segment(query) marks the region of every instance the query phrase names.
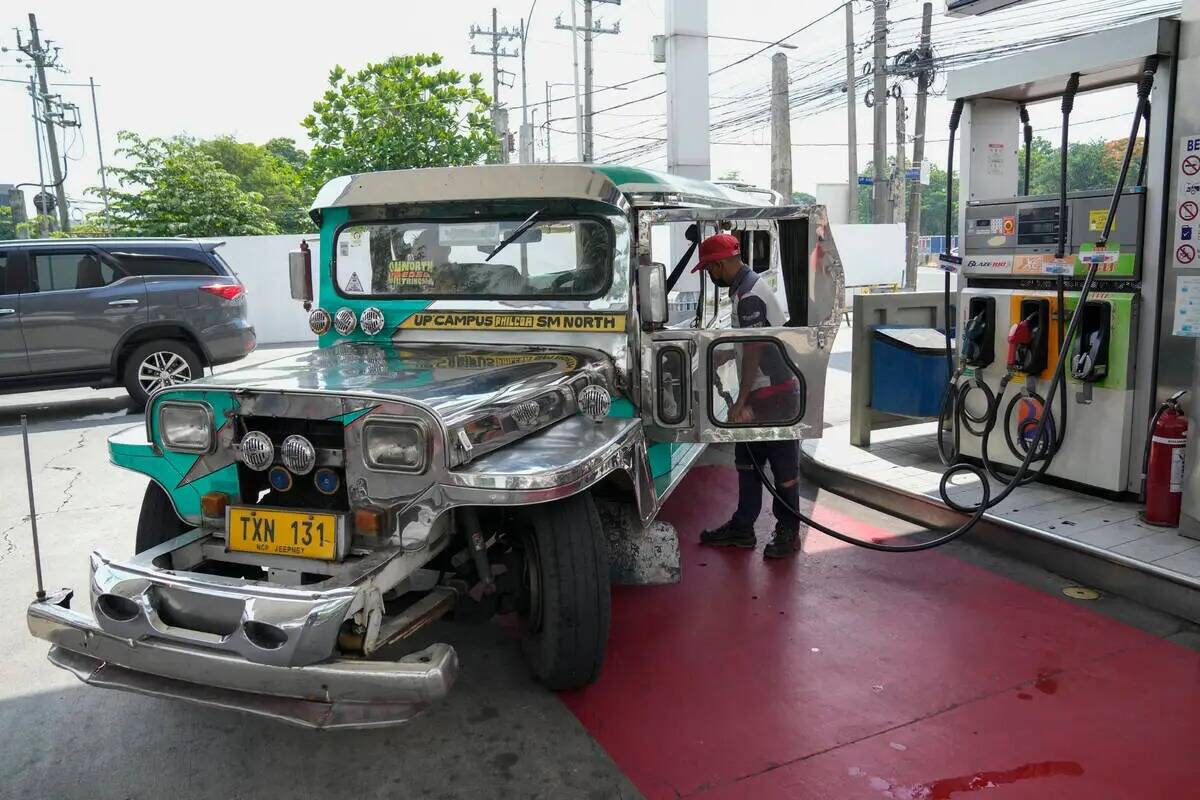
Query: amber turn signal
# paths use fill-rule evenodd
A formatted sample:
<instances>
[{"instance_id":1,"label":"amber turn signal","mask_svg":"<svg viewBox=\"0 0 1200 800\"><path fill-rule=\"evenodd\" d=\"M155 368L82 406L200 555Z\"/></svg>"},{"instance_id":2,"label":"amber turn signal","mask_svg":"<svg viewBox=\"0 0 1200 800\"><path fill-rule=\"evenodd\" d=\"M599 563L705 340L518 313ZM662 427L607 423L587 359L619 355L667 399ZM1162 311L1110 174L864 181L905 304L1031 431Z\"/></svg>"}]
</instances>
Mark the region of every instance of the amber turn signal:
<instances>
[{"instance_id":1,"label":"amber turn signal","mask_svg":"<svg viewBox=\"0 0 1200 800\"><path fill-rule=\"evenodd\" d=\"M228 494L221 492L209 492L201 496L201 507L203 516L210 518L223 518L230 499Z\"/></svg>"},{"instance_id":2,"label":"amber turn signal","mask_svg":"<svg viewBox=\"0 0 1200 800\"><path fill-rule=\"evenodd\" d=\"M383 526L383 513L377 510L371 509L356 509L354 513L354 521L356 533L366 535L379 535Z\"/></svg>"}]
</instances>

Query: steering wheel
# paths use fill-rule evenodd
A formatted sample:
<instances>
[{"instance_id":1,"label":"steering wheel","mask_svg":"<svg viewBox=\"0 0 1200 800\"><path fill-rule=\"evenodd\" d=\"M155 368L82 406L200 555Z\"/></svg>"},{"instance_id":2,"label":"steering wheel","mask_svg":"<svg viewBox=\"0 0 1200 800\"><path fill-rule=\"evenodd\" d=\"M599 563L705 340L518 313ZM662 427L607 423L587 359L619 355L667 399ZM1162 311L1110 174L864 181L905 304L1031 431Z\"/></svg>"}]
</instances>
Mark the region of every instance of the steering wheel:
<instances>
[{"instance_id":1,"label":"steering wheel","mask_svg":"<svg viewBox=\"0 0 1200 800\"><path fill-rule=\"evenodd\" d=\"M549 287L554 290L563 289L569 284L573 283L576 277L574 272L567 272L553 279Z\"/></svg>"}]
</instances>

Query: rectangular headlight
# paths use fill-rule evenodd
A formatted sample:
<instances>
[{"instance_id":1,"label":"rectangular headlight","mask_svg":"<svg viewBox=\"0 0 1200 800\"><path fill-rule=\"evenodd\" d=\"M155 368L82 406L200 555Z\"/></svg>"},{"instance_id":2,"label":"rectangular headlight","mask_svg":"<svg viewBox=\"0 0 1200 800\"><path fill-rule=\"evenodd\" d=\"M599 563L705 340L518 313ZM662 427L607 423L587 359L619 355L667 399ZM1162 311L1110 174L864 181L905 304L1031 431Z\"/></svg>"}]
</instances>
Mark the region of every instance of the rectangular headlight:
<instances>
[{"instance_id":1,"label":"rectangular headlight","mask_svg":"<svg viewBox=\"0 0 1200 800\"><path fill-rule=\"evenodd\" d=\"M425 471L428 447L428 442L422 427L416 423L384 420L371 420L365 423L363 434L363 446L365 461L369 469L418 473Z\"/></svg>"},{"instance_id":2,"label":"rectangular headlight","mask_svg":"<svg viewBox=\"0 0 1200 800\"><path fill-rule=\"evenodd\" d=\"M165 402L158 407L158 431L164 447L174 451L194 453L206 453L211 450L213 442L213 415L210 407L205 403Z\"/></svg>"}]
</instances>

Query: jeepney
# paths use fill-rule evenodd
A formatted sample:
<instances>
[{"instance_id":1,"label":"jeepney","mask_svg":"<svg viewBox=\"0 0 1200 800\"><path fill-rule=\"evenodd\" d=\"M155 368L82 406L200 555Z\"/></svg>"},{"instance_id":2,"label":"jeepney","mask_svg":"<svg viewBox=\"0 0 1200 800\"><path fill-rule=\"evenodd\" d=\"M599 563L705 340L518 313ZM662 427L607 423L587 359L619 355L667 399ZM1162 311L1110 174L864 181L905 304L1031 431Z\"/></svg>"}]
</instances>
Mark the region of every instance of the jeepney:
<instances>
[{"instance_id":1,"label":"jeepney","mask_svg":"<svg viewBox=\"0 0 1200 800\"><path fill-rule=\"evenodd\" d=\"M160 390L149 400L143 424L110 437L111 462L149 477L131 558L93 553L87 613L73 609L68 589L29 606L30 632L50 642L49 660L92 685L188 700L320 728L380 726L407 720L449 692L461 667L453 646L429 640L431 621L516 614L523 653L534 676L551 690L581 687L598 677L608 639L611 584L679 580L678 542L655 515L708 443L821 436L825 373L843 296L841 265L822 207L762 206L761 198L711 183L618 166L538 165L422 169L352 175L333 180L320 191L310 213L319 227L319 246L293 253L287 267L293 297L303 302L319 346L313 350ZM776 292L790 316L788 327L731 329L729 295L690 269L697 240L721 229L740 237L745 260ZM741 350L775 348L800 384L801 402L788 419L731 420Z\"/></svg>"}]
</instances>

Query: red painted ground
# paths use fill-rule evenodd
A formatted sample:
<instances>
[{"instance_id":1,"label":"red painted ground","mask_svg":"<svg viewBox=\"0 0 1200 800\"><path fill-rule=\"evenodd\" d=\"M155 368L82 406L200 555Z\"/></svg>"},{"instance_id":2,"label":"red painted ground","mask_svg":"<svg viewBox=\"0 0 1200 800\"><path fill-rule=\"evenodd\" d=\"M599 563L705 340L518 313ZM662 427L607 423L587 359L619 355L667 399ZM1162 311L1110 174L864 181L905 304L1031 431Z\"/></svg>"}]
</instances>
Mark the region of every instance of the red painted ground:
<instances>
[{"instance_id":1,"label":"red painted ground","mask_svg":"<svg viewBox=\"0 0 1200 800\"><path fill-rule=\"evenodd\" d=\"M679 530L684 553L684 580L679 586L630 588L615 591L609 656L599 683L562 699L649 799L703 794L707 798L1098 798L1200 798L1200 655L1050 595L938 553L878 555L810 533L804 556L793 562L764 563L757 552L715 550L694 545L699 530L727 518L735 501L732 469L709 467L695 470L662 514ZM888 536L885 532L835 512L820 511L820 519L861 537ZM760 520L760 541L766 542L771 519Z\"/></svg>"}]
</instances>

